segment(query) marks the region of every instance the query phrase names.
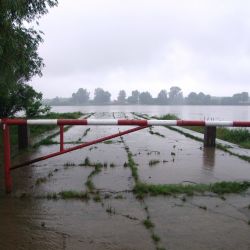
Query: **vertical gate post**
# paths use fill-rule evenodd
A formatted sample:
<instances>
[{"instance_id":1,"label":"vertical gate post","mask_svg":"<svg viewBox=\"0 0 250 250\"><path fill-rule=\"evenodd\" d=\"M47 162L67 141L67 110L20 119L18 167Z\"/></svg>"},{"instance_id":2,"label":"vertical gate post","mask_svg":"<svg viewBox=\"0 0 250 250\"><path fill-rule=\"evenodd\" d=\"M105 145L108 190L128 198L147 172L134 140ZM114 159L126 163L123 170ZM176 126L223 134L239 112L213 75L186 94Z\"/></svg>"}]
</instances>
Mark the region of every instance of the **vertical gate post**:
<instances>
[{"instance_id":1,"label":"vertical gate post","mask_svg":"<svg viewBox=\"0 0 250 250\"><path fill-rule=\"evenodd\" d=\"M11 160L10 142L9 127L6 123L3 123L3 138L4 156L4 164L5 182L5 189L6 193L10 193L12 190L12 181L10 172Z\"/></svg>"},{"instance_id":2,"label":"vertical gate post","mask_svg":"<svg viewBox=\"0 0 250 250\"><path fill-rule=\"evenodd\" d=\"M204 129L204 146L207 147L215 147L216 143L216 126L205 126Z\"/></svg>"},{"instance_id":3,"label":"vertical gate post","mask_svg":"<svg viewBox=\"0 0 250 250\"><path fill-rule=\"evenodd\" d=\"M62 125L60 125L60 151L62 152L64 149L64 126Z\"/></svg>"},{"instance_id":4,"label":"vertical gate post","mask_svg":"<svg viewBox=\"0 0 250 250\"><path fill-rule=\"evenodd\" d=\"M29 129L27 125L27 124L23 125L18 125L18 148L20 149L24 149L28 147L29 143Z\"/></svg>"}]
</instances>

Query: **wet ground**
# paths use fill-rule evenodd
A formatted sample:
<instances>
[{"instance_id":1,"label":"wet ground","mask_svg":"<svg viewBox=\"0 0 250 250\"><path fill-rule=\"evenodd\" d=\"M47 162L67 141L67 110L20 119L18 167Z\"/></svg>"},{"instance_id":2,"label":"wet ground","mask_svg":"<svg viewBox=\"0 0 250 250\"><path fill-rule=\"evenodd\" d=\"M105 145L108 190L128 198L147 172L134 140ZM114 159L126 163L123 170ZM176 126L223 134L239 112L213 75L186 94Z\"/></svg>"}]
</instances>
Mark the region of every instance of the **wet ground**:
<instances>
[{"instance_id":1,"label":"wet ground","mask_svg":"<svg viewBox=\"0 0 250 250\"><path fill-rule=\"evenodd\" d=\"M202 144L164 127L153 127L144 129L134 133L63 155L16 170L12 172L14 190L11 195L5 196L3 186L3 174L1 166L0 179L0 249L250 249L250 191L236 195L227 195L220 197L214 194L197 195L190 197L185 195L148 197L138 200L132 192L135 182L128 164L128 150L132 155L134 160L137 164L139 179L144 182L157 184L174 183L210 183L225 180L250 180L250 164L221 150L204 148ZM128 127L92 126L76 126L69 129L65 134L66 148L71 146L128 129ZM14 159L13 164L59 150L59 144L54 144L49 146L41 146ZM89 199L51 199L51 195L68 190L89 193ZM91 118L135 118L131 113L95 113ZM154 224L147 227L143 222L148 219ZM54 137L53 142L59 142L59 137Z\"/></svg>"}]
</instances>

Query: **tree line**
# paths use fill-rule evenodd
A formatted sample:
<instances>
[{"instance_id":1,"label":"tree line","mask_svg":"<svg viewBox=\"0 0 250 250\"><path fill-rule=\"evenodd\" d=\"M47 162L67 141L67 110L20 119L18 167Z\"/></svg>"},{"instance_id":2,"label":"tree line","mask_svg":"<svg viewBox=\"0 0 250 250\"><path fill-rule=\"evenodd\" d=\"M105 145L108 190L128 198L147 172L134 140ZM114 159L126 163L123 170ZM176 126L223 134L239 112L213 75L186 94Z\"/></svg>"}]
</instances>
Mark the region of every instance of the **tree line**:
<instances>
[{"instance_id":1,"label":"tree line","mask_svg":"<svg viewBox=\"0 0 250 250\"><path fill-rule=\"evenodd\" d=\"M188 96L184 97L181 88L177 86L172 86L169 91L165 90L161 90L156 97L152 97L152 95L149 91L140 92L137 90L133 90L130 95L127 96L126 90L120 90L118 95L115 100L111 101L111 93L101 88L95 88L94 95L93 99L90 99L90 92L86 89L80 88L69 98L63 98L57 97L49 100L45 100L45 103L49 105L108 105L112 104L119 105L138 105L136 104L145 105L243 105L250 104L248 92L243 92L234 94L230 97L213 97L200 92L199 93L191 92Z\"/></svg>"}]
</instances>

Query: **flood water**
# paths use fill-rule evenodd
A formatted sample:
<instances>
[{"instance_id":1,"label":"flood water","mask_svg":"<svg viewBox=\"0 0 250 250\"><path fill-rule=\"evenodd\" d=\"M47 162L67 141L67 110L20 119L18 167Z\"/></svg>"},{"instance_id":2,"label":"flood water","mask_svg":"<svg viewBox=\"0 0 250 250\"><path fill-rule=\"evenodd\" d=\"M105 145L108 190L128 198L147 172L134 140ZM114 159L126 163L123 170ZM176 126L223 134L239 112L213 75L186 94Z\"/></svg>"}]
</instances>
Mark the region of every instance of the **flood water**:
<instances>
[{"instance_id":1,"label":"flood water","mask_svg":"<svg viewBox=\"0 0 250 250\"><path fill-rule=\"evenodd\" d=\"M127 148L130 152L137 166L140 181L150 184L185 183L211 183L221 181L235 181L250 180L250 164L221 150L204 148L202 143L195 141L165 127L151 127L111 140L107 143L101 143L25 167L12 172L13 182L13 191L11 195L4 195L3 170L0 175L0 249L136 249L156 249L161 247L167 249L250 249L250 227L247 223L250 219L250 191L239 195L228 195L223 198L209 194L183 198L183 196L169 197L160 196L156 197L146 197L142 200L136 198L132 191L135 184L130 168L124 163L128 163ZM82 142L89 141L127 129L132 127L92 126L72 126L65 134L65 148L70 147ZM90 117L95 119L126 118L138 118L129 112L117 111L118 106L90 106L86 107L54 107L52 111L63 112L77 111L88 112L96 112ZM59 150L59 136L52 138L55 144L43 146L23 153L13 159L13 164L54 152ZM79 191L89 191L91 200L61 199L47 199L46 194L57 193L68 190ZM171 113L176 108L176 113L181 106L164 107L156 106L137 106L131 111L146 113L153 115ZM223 115L227 114L227 119L249 119L249 107L241 113L242 117L230 117L230 111L218 114L217 119L226 119ZM102 163L100 172L93 174L93 165L79 166L87 159L92 163ZM194 109L181 112L187 116L182 118L198 118ZM154 225L153 229L147 229L142 222L150 217ZM95 188L90 192L87 182L91 178ZM152 240L152 234L161 237L159 241ZM94 199L97 192L100 197L98 201ZM130 106L120 106L124 109L130 109ZM150 164L154 160L157 164Z\"/></svg>"},{"instance_id":2,"label":"flood water","mask_svg":"<svg viewBox=\"0 0 250 250\"><path fill-rule=\"evenodd\" d=\"M111 105L107 106L53 106L51 111L60 112L69 112L80 111L84 113L89 112L126 112L124 113L132 112L145 113L143 114L156 115L173 114L177 115L181 119L193 119L202 120L206 119L223 120L250 120L250 106L193 106L189 105L177 106L172 105L172 106L145 105L137 105L133 106L127 105Z\"/></svg>"}]
</instances>

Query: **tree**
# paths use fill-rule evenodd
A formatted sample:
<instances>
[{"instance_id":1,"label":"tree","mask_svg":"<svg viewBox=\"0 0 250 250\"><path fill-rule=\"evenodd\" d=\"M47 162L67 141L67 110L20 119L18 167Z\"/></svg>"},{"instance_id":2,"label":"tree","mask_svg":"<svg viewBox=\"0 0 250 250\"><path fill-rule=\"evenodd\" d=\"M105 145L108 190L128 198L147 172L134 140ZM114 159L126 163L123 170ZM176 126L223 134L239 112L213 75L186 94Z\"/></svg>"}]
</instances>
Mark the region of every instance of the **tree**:
<instances>
[{"instance_id":1,"label":"tree","mask_svg":"<svg viewBox=\"0 0 250 250\"><path fill-rule=\"evenodd\" d=\"M205 94L201 92L198 94L194 93L196 92L191 92L186 99L187 104L196 105L206 105L211 103L211 96L209 95L205 95Z\"/></svg>"},{"instance_id":2,"label":"tree","mask_svg":"<svg viewBox=\"0 0 250 250\"><path fill-rule=\"evenodd\" d=\"M94 92L94 100L93 100L95 104L106 104L110 103L111 94L107 91L105 91L101 88L96 88Z\"/></svg>"},{"instance_id":3,"label":"tree","mask_svg":"<svg viewBox=\"0 0 250 250\"><path fill-rule=\"evenodd\" d=\"M148 104L153 104L153 99L150 93L148 92L142 92L141 94L140 92L139 99L139 103L141 104L145 104L150 105Z\"/></svg>"},{"instance_id":4,"label":"tree","mask_svg":"<svg viewBox=\"0 0 250 250\"><path fill-rule=\"evenodd\" d=\"M124 104L125 104L126 100L126 94L125 90L121 90L118 95L117 101L119 102L117 103Z\"/></svg>"},{"instance_id":5,"label":"tree","mask_svg":"<svg viewBox=\"0 0 250 250\"><path fill-rule=\"evenodd\" d=\"M85 89L81 88L79 88L77 92L72 94L71 103L74 104L85 104L89 101L89 97L90 93Z\"/></svg>"},{"instance_id":6,"label":"tree","mask_svg":"<svg viewBox=\"0 0 250 250\"><path fill-rule=\"evenodd\" d=\"M137 90L133 90L135 91L132 91L131 97L130 95L127 99L128 103L133 104L139 104L139 98L140 92Z\"/></svg>"},{"instance_id":7,"label":"tree","mask_svg":"<svg viewBox=\"0 0 250 250\"><path fill-rule=\"evenodd\" d=\"M28 118L37 116L38 114L48 112L50 109L50 107L46 105L44 107L42 104L42 93L39 93L35 91L32 87L26 84L20 84L19 86L18 84L19 90L18 92L20 103L22 106L22 108L25 112L26 117Z\"/></svg>"},{"instance_id":8,"label":"tree","mask_svg":"<svg viewBox=\"0 0 250 250\"><path fill-rule=\"evenodd\" d=\"M24 93L35 94L33 99L38 101L36 93L34 89L31 90L26 83L35 75L41 76L41 70L43 66L42 58L37 54L38 46L42 41L41 32L32 27L28 27L27 23L30 23L40 18L40 17L48 12L48 8L57 5L57 0L34 0L12 1L2 0L0 3L0 88L5 91L0 91L0 102L1 106L0 111L0 117L9 116L14 114L18 111L23 109L26 104L22 103L19 91L21 91L20 85L24 85L22 88L30 91ZM32 100L30 96L28 100Z\"/></svg>"},{"instance_id":9,"label":"tree","mask_svg":"<svg viewBox=\"0 0 250 250\"><path fill-rule=\"evenodd\" d=\"M241 92L243 93L238 93L233 95L232 98L232 100L234 104L238 104L247 103L249 98L248 93L249 92Z\"/></svg>"},{"instance_id":10,"label":"tree","mask_svg":"<svg viewBox=\"0 0 250 250\"><path fill-rule=\"evenodd\" d=\"M161 90L158 95L156 100L157 104L164 105L168 104L168 102L167 91L165 90Z\"/></svg>"},{"instance_id":11,"label":"tree","mask_svg":"<svg viewBox=\"0 0 250 250\"><path fill-rule=\"evenodd\" d=\"M170 88L169 97L169 103L172 104L182 104L183 102L183 95L181 90L182 89L176 86L175 86Z\"/></svg>"}]
</instances>

